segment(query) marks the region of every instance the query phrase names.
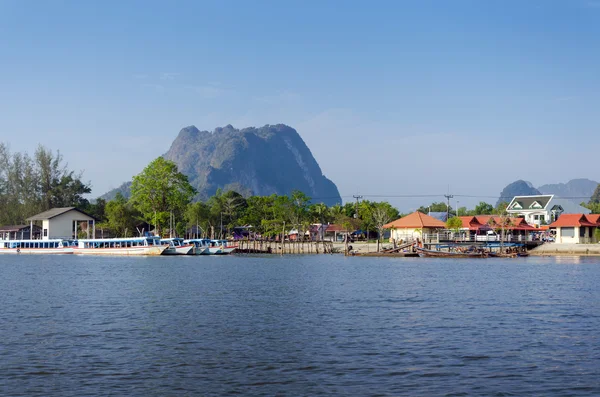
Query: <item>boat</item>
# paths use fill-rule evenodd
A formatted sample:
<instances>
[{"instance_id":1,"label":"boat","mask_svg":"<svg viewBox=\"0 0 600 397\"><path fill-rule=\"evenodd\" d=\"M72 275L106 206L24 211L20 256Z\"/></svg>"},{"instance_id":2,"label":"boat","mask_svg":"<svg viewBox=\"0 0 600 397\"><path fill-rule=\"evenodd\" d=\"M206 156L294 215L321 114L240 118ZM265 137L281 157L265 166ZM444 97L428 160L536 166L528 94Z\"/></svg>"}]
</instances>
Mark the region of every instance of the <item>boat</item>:
<instances>
[{"instance_id":1,"label":"boat","mask_svg":"<svg viewBox=\"0 0 600 397\"><path fill-rule=\"evenodd\" d=\"M162 245L158 236L148 236L144 237L119 238L97 239L84 239L78 240L77 245L73 250L74 254L89 255L160 255L167 249L168 245Z\"/></svg>"},{"instance_id":2,"label":"boat","mask_svg":"<svg viewBox=\"0 0 600 397\"><path fill-rule=\"evenodd\" d=\"M184 241L185 244L193 244L193 248L191 253L194 255L209 255L210 253L209 249L210 247L210 239L189 239Z\"/></svg>"},{"instance_id":3,"label":"boat","mask_svg":"<svg viewBox=\"0 0 600 397\"><path fill-rule=\"evenodd\" d=\"M495 258L515 258L519 255L517 253L513 252L506 253L492 252L488 252L488 257Z\"/></svg>"},{"instance_id":4,"label":"boat","mask_svg":"<svg viewBox=\"0 0 600 397\"><path fill-rule=\"evenodd\" d=\"M454 258L483 258L487 257L487 253L483 252L456 252L433 250L426 249L419 247L415 247L420 257L438 257L443 258L441 257Z\"/></svg>"},{"instance_id":5,"label":"boat","mask_svg":"<svg viewBox=\"0 0 600 397\"><path fill-rule=\"evenodd\" d=\"M209 253L212 255L222 255L229 254L233 252L237 249L238 245L229 245L229 240L210 240Z\"/></svg>"},{"instance_id":6,"label":"boat","mask_svg":"<svg viewBox=\"0 0 600 397\"><path fill-rule=\"evenodd\" d=\"M162 252L162 255L185 255L192 254L192 250L194 249L194 244L189 243L185 243L184 238L166 238L160 240L160 244L167 245L167 249Z\"/></svg>"},{"instance_id":7,"label":"boat","mask_svg":"<svg viewBox=\"0 0 600 397\"><path fill-rule=\"evenodd\" d=\"M69 241L60 239L50 239L48 240L8 240L0 241L0 253L27 254L73 254L74 250Z\"/></svg>"}]
</instances>

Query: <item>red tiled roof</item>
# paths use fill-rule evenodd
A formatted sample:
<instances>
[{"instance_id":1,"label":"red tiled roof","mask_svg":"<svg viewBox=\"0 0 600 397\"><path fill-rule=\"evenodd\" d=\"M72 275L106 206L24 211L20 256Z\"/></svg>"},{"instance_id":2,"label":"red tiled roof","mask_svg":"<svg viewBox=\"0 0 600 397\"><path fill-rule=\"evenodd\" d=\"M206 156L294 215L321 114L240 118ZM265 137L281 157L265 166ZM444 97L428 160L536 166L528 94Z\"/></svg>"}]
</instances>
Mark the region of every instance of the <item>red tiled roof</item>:
<instances>
[{"instance_id":1,"label":"red tiled roof","mask_svg":"<svg viewBox=\"0 0 600 397\"><path fill-rule=\"evenodd\" d=\"M530 225L526 222L524 218L516 217L507 218L507 222L504 227L505 229L510 230L518 230L533 231L538 229ZM502 225L502 221L500 216L494 215L480 215L475 217L479 223L490 226L494 228L500 228Z\"/></svg>"},{"instance_id":2,"label":"red tiled roof","mask_svg":"<svg viewBox=\"0 0 600 397\"><path fill-rule=\"evenodd\" d=\"M585 215L589 222L599 224L600 227L600 214L587 214Z\"/></svg>"},{"instance_id":3,"label":"red tiled roof","mask_svg":"<svg viewBox=\"0 0 600 397\"><path fill-rule=\"evenodd\" d=\"M584 226L591 227L598 226L598 223L593 223L588 220L584 214L562 214L556 221L549 225L551 227L575 227Z\"/></svg>"},{"instance_id":4,"label":"red tiled roof","mask_svg":"<svg viewBox=\"0 0 600 397\"><path fill-rule=\"evenodd\" d=\"M446 228L446 224L439 220L430 216L417 211L402 218L397 219L385 225L384 224L384 228L405 228L409 229L426 228Z\"/></svg>"},{"instance_id":5,"label":"red tiled roof","mask_svg":"<svg viewBox=\"0 0 600 397\"><path fill-rule=\"evenodd\" d=\"M479 222L475 216L460 216L459 218L461 219L462 223L462 227L463 229L474 230L486 230L491 228L486 224L483 224Z\"/></svg>"}]
</instances>

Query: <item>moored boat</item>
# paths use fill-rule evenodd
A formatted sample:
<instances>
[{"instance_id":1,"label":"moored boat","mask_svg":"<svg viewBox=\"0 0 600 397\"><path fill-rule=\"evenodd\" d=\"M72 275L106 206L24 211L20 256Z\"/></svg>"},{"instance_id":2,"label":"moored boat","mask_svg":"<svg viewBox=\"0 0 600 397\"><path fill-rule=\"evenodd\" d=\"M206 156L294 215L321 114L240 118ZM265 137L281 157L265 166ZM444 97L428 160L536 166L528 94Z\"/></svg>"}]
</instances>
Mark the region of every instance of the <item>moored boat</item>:
<instances>
[{"instance_id":1,"label":"moored boat","mask_svg":"<svg viewBox=\"0 0 600 397\"><path fill-rule=\"evenodd\" d=\"M145 237L118 238L100 239L86 239L78 240L78 244L73 251L76 254L91 255L160 255L169 246L160 244L160 238L156 236L149 236Z\"/></svg>"},{"instance_id":2,"label":"moored boat","mask_svg":"<svg viewBox=\"0 0 600 397\"><path fill-rule=\"evenodd\" d=\"M210 253L209 248L210 250L210 239L187 239L189 240L184 240L184 243L189 244L193 244L192 254L195 255L209 255Z\"/></svg>"},{"instance_id":3,"label":"moored boat","mask_svg":"<svg viewBox=\"0 0 600 397\"><path fill-rule=\"evenodd\" d=\"M194 247L194 244L189 243L185 243L184 238L166 238L160 240L161 244L165 245L168 247L163 251L162 255L186 255L191 254Z\"/></svg>"},{"instance_id":4,"label":"moored boat","mask_svg":"<svg viewBox=\"0 0 600 397\"><path fill-rule=\"evenodd\" d=\"M432 250L416 247L417 253L418 251L419 256L424 257L450 258L484 258L488 256L485 252L456 252L446 251Z\"/></svg>"},{"instance_id":5,"label":"moored boat","mask_svg":"<svg viewBox=\"0 0 600 397\"><path fill-rule=\"evenodd\" d=\"M229 254L233 252L237 249L238 245L230 245L228 240L211 240L210 243L209 251L211 255L220 255Z\"/></svg>"},{"instance_id":6,"label":"moored boat","mask_svg":"<svg viewBox=\"0 0 600 397\"><path fill-rule=\"evenodd\" d=\"M51 239L49 240L8 240L0 241L0 253L29 254L73 254L74 250L68 241L60 239Z\"/></svg>"}]
</instances>

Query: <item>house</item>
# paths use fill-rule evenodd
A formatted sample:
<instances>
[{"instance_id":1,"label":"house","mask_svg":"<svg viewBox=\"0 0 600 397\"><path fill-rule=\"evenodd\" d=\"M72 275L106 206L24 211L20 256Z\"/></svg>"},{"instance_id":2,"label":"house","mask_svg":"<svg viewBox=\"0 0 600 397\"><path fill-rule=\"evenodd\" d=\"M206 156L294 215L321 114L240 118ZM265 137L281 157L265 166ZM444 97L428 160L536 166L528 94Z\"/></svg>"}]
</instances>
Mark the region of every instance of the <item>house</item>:
<instances>
[{"instance_id":1,"label":"house","mask_svg":"<svg viewBox=\"0 0 600 397\"><path fill-rule=\"evenodd\" d=\"M391 229L390 238L396 241L420 238L425 234L434 233L447 228L444 222L418 211L384 225L384 229Z\"/></svg>"},{"instance_id":2,"label":"house","mask_svg":"<svg viewBox=\"0 0 600 397\"><path fill-rule=\"evenodd\" d=\"M522 216L528 224L536 227L553 222L559 218L562 213L576 213L589 214L591 211L569 200L558 198L553 195L534 195L532 196L515 196L508 205L506 210L508 214L514 217Z\"/></svg>"},{"instance_id":3,"label":"house","mask_svg":"<svg viewBox=\"0 0 600 397\"><path fill-rule=\"evenodd\" d=\"M596 214L592 215L579 213L580 214L563 214L556 221L549 225L550 228L556 228L556 242L559 243L586 244L597 243L598 241L595 234L596 229L600 227L600 223L598 223L600 216Z\"/></svg>"},{"instance_id":4,"label":"house","mask_svg":"<svg viewBox=\"0 0 600 397\"><path fill-rule=\"evenodd\" d=\"M334 241L343 241L344 237L350 233L351 231L338 224L330 224L326 225L323 225L324 229L324 239Z\"/></svg>"},{"instance_id":5,"label":"house","mask_svg":"<svg viewBox=\"0 0 600 397\"><path fill-rule=\"evenodd\" d=\"M30 225L15 225L11 226L0 226L0 240L17 240L32 239L30 235L31 227ZM33 239L39 239L41 233L41 229L38 225L33 225Z\"/></svg>"},{"instance_id":6,"label":"house","mask_svg":"<svg viewBox=\"0 0 600 397\"><path fill-rule=\"evenodd\" d=\"M27 218L27 221L30 221L30 227L34 228L33 221L42 221L42 228L41 240L56 239L66 239L77 238L80 232L84 233L87 238L93 238L95 235L95 218L74 207L66 207L62 208L55 208Z\"/></svg>"}]
</instances>

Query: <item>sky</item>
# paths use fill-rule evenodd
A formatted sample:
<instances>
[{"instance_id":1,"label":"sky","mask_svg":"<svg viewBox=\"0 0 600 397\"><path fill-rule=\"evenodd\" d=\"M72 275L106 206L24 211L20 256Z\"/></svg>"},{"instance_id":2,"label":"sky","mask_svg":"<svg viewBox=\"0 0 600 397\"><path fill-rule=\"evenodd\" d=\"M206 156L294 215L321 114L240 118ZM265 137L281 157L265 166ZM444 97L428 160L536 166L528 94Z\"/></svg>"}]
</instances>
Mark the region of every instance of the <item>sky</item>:
<instances>
[{"instance_id":1,"label":"sky","mask_svg":"<svg viewBox=\"0 0 600 397\"><path fill-rule=\"evenodd\" d=\"M237 128L283 123L295 127L310 149L325 175L336 183L344 201L352 201L355 194L376 201L386 200L405 211L454 195L458 205L471 207L481 200L494 203L504 185L521 178L536 186L579 178L600 179L597 140L600 122L600 0L556 0L482 1L476 0L320 1L58 1L0 0L0 140L13 150L33 153L38 144L60 151L70 168L82 172L96 197L130 179L155 158L166 152L182 127L193 125L204 131L231 124Z\"/></svg>"}]
</instances>

